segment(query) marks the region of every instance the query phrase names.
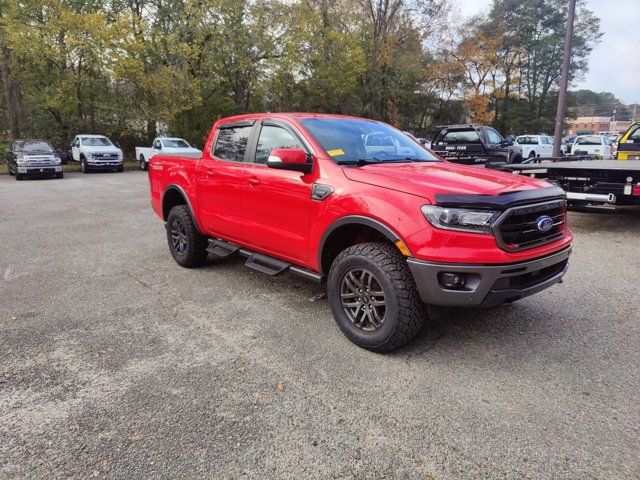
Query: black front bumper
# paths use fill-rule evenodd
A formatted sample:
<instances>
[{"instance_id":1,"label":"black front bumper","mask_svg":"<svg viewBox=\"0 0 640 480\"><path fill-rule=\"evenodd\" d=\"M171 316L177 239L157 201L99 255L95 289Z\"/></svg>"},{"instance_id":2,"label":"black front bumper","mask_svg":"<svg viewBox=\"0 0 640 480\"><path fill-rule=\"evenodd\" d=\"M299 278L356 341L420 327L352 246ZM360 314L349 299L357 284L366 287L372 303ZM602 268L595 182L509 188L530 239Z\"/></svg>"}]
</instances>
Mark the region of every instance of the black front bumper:
<instances>
[{"instance_id":1,"label":"black front bumper","mask_svg":"<svg viewBox=\"0 0 640 480\"><path fill-rule=\"evenodd\" d=\"M568 269L568 259L573 248L569 247L561 251L548 256L533 260L505 265L487 265L432 263L411 258L407 260L423 302L431 305L448 306L487 307L508 303L541 291L560 281ZM464 286L456 289L449 289L440 285L438 275L443 272L463 273L467 276Z\"/></svg>"}]
</instances>

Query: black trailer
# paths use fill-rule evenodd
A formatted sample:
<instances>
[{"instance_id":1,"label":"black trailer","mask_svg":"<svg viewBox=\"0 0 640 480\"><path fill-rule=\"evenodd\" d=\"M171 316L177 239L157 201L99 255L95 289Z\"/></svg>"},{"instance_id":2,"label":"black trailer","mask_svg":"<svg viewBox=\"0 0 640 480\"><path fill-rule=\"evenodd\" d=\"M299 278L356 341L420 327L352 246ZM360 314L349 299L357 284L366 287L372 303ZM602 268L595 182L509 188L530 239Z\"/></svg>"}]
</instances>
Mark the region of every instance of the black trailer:
<instances>
[{"instance_id":1,"label":"black trailer","mask_svg":"<svg viewBox=\"0 0 640 480\"><path fill-rule=\"evenodd\" d=\"M567 192L567 199L570 206L634 205L640 206L640 160L584 160L562 161L565 159L553 159L534 163L502 165L499 169L546 180L561 187Z\"/></svg>"}]
</instances>

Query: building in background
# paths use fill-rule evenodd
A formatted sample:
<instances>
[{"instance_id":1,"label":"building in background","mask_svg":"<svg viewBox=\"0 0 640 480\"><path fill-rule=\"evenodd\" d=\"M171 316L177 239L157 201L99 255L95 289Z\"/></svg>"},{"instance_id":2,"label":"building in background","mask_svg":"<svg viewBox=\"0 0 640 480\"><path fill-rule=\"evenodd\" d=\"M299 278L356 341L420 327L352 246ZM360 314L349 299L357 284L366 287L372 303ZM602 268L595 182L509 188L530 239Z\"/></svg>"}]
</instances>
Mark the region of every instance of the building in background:
<instances>
[{"instance_id":1,"label":"building in background","mask_svg":"<svg viewBox=\"0 0 640 480\"><path fill-rule=\"evenodd\" d=\"M589 133L593 133L597 134L601 132L618 133L623 133L628 129L632 122L625 120L618 120L612 121L612 117L596 116L590 117L579 117L569 120L570 127L568 133L573 135Z\"/></svg>"}]
</instances>

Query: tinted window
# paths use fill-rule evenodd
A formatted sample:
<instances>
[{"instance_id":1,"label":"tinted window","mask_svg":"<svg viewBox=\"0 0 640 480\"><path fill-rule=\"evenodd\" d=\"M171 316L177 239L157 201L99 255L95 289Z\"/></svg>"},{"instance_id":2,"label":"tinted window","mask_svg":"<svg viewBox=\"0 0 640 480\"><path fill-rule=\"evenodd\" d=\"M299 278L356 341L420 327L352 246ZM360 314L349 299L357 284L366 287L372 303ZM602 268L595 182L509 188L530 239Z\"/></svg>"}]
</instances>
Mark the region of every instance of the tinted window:
<instances>
[{"instance_id":1,"label":"tinted window","mask_svg":"<svg viewBox=\"0 0 640 480\"><path fill-rule=\"evenodd\" d=\"M161 149L161 144L159 140L155 140L157 141L154 141L153 147L156 149Z\"/></svg>"},{"instance_id":2,"label":"tinted window","mask_svg":"<svg viewBox=\"0 0 640 480\"><path fill-rule=\"evenodd\" d=\"M630 140L634 142L632 143L640 142L640 127L637 127L630 135L627 140L628 141Z\"/></svg>"},{"instance_id":3,"label":"tinted window","mask_svg":"<svg viewBox=\"0 0 640 480\"><path fill-rule=\"evenodd\" d=\"M266 164L271 151L278 148L303 148L299 141L290 133L285 129L280 127L267 125L262 126L256 150L256 154L255 163L262 164Z\"/></svg>"},{"instance_id":4,"label":"tinted window","mask_svg":"<svg viewBox=\"0 0 640 480\"><path fill-rule=\"evenodd\" d=\"M588 136L578 137L576 141L577 145L601 145L601 139L602 137L594 135L592 136Z\"/></svg>"},{"instance_id":5,"label":"tinted window","mask_svg":"<svg viewBox=\"0 0 640 480\"><path fill-rule=\"evenodd\" d=\"M453 144L480 144L481 142L480 138L476 130L450 130L445 132L442 136L438 135L434 141L434 143Z\"/></svg>"},{"instance_id":6,"label":"tinted window","mask_svg":"<svg viewBox=\"0 0 640 480\"><path fill-rule=\"evenodd\" d=\"M243 126L239 127L223 128L219 130L213 154L216 157L223 160L238 162L244 162L245 158L245 153L248 141L248 138L252 128L251 126Z\"/></svg>"},{"instance_id":7,"label":"tinted window","mask_svg":"<svg viewBox=\"0 0 640 480\"><path fill-rule=\"evenodd\" d=\"M537 145L538 143L538 138L534 136L520 136L516 141L517 144L522 145Z\"/></svg>"}]
</instances>

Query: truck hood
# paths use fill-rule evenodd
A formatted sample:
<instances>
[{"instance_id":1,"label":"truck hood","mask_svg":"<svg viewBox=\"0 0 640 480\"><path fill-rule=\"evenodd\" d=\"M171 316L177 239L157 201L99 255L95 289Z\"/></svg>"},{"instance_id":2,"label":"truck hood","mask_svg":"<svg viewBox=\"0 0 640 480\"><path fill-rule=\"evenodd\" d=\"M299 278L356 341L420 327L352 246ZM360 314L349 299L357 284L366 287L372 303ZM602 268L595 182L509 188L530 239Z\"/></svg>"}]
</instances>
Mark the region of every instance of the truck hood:
<instances>
[{"instance_id":1,"label":"truck hood","mask_svg":"<svg viewBox=\"0 0 640 480\"><path fill-rule=\"evenodd\" d=\"M345 176L350 180L400 191L427 198L433 202L435 193L467 194L496 195L518 191L549 187L549 183L527 177L476 167L467 166L446 162L424 162L426 163L376 164L343 169Z\"/></svg>"},{"instance_id":2,"label":"truck hood","mask_svg":"<svg viewBox=\"0 0 640 480\"><path fill-rule=\"evenodd\" d=\"M83 146L82 149L88 153L110 153L117 152L121 154L122 154L122 150L119 148L113 145L109 146Z\"/></svg>"}]
</instances>

